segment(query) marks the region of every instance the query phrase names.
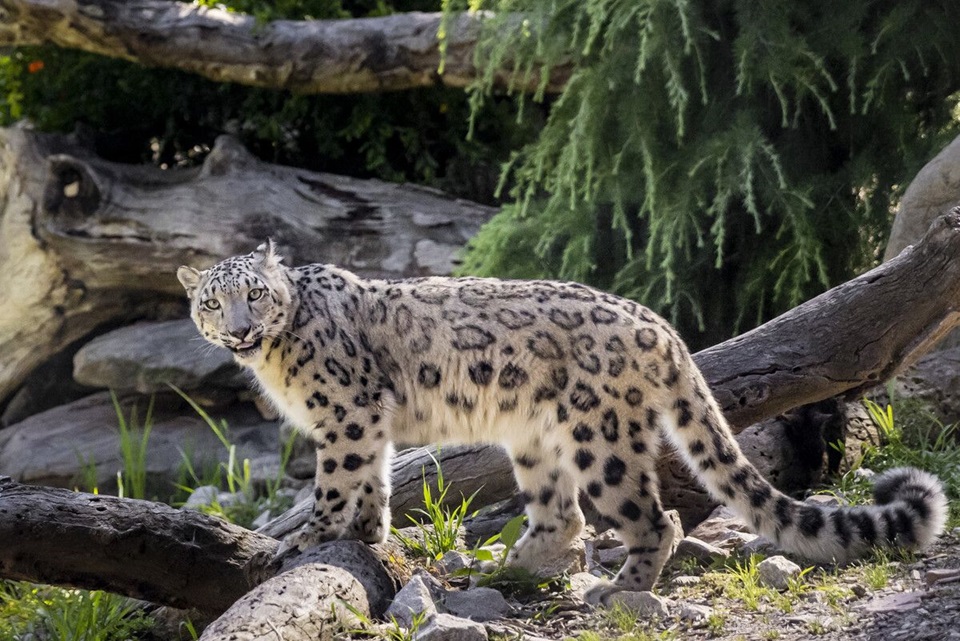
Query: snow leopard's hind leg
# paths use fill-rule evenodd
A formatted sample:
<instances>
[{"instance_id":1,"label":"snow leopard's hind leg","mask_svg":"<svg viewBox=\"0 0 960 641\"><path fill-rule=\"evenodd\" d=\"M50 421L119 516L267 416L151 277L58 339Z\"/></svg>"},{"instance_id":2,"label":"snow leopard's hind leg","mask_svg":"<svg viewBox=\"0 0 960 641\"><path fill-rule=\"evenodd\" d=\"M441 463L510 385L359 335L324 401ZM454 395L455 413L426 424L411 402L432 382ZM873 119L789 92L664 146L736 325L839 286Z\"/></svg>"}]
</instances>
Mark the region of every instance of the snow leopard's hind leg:
<instances>
[{"instance_id":1,"label":"snow leopard's hind leg","mask_svg":"<svg viewBox=\"0 0 960 641\"><path fill-rule=\"evenodd\" d=\"M562 572L574 558L576 552L574 542L582 531L585 521L578 503L578 490L571 475L560 464L559 457L553 448L543 446L537 438L523 446L509 448L515 475L525 506L529 527L511 552L507 562L512 566L523 568L537 574L549 574Z\"/></svg>"}]
</instances>

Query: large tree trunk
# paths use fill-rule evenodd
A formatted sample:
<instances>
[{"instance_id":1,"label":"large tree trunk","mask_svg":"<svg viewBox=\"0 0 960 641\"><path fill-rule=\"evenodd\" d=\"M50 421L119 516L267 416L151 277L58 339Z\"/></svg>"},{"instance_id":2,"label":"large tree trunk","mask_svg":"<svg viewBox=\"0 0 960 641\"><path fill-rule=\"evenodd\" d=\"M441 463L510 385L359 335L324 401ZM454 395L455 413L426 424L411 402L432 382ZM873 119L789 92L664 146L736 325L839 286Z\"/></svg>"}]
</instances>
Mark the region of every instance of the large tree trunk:
<instances>
[{"instance_id":1,"label":"large tree trunk","mask_svg":"<svg viewBox=\"0 0 960 641\"><path fill-rule=\"evenodd\" d=\"M0 129L0 300L0 405L34 369L64 347L100 326L151 315L182 315L183 292L174 274L178 264L206 266L227 255L247 252L270 236L280 244L292 264L310 261L337 263L366 276L393 277L450 273L456 253L495 211L427 188L349 178L260 163L231 138L221 137L200 169L171 171L105 162L67 137Z\"/></svg>"},{"instance_id":2,"label":"large tree trunk","mask_svg":"<svg viewBox=\"0 0 960 641\"><path fill-rule=\"evenodd\" d=\"M473 57L484 14L454 14L446 25L440 13L404 13L383 17L346 20L274 21L261 25L252 17L213 8L165 0L58 0L1 0L0 46L18 46L48 43L148 65L174 68L195 73L213 80L308 93L361 93L434 86L466 87L476 76ZM540 73L530 74L529 81L507 69L495 75L495 83L505 88L516 74L517 90L535 91L540 86ZM554 66L544 87L549 93L560 90L571 74L571 65ZM442 74L438 33L442 27L446 35ZM515 28L530 28L518 18Z\"/></svg>"}]
</instances>

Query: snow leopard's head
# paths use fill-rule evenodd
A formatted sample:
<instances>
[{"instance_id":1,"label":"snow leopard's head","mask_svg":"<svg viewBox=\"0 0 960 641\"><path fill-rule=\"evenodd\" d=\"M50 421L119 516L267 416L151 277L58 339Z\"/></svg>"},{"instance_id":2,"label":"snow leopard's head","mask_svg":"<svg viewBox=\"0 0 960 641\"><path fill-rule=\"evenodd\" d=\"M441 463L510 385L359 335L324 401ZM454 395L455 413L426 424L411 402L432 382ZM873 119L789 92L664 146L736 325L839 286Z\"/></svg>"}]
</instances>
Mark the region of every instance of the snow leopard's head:
<instances>
[{"instance_id":1,"label":"snow leopard's head","mask_svg":"<svg viewBox=\"0 0 960 641\"><path fill-rule=\"evenodd\" d=\"M290 324L292 294L290 281L285 274L286 268L281 264L282 258L275 253L273 242L268 241L249 254L226 259L204 271L181 265L176 275L184 287L191 302L191 315L203 337L213 344L230 349L240 363L248 362L260 353L263 341L281 334Z\"/></svg>"}]
</instances>

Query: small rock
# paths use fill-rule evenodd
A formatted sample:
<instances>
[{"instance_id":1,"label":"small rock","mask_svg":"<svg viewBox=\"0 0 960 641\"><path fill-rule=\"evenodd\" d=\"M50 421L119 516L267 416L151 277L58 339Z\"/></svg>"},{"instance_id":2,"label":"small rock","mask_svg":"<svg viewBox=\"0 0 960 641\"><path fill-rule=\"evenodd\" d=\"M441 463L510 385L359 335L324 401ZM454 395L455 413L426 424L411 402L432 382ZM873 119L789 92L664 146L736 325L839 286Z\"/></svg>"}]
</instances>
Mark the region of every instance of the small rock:
<instances>
[{"instance_id":1,"label":"small rock","mask_svg":"<svg viewBox=\"0 0 960 641\"><path fill-rule=\"evenodd\" d=\"M716 508L707 519L700 523L689 535L709 544L720 546L722 542L737 536L737 533L749 533L749 529L743 521L727 508L721 505ZM751 537L756 536L750 533Z\"/></svg>"},{"instance_id":2,"label":"small rock","mask_svg":"<svg viewBox=\"0 0 960 641\"><path fill-rule=\"evenodd\" d=\"M688 575L681 575L673 578L672 583L677 586L692 586L700 584L702 581L702 577L698 576Z\"/></svg>"},{"instance_id":3,"label":"small rock","mask_svg":"<svg viewBox=\"0 0 960 641\"><path fill-rule=\"evenodd\" d=\"M816 495L812 495L804 499L804 503L825 507L841 507L841 501L835 496L827 494L818 494Z\"/></svg>"},{"instance_id":4,"label":"small rock","mask_svg":"<svg viewBox=\"0 0 960 641\"><path fill-rule=\"evenodd\" d=\"M872 601L865 606L866 611L875 613L886 612L901 612L913 610L919 607L921 603L922 593L916 592L911 592L892 594Z\"/></svg>"},{"instance_id":5,"label":"small rock","mask_svg":"<svg viewBox=\"0 0 960 641\"><path fill-rule=\"evenodd\" d=\"M453 615L474 621L483 622L502 618L510 609L508 604L500 592L492 588L479 587L461 591L454 590L446 592L442 600L442 607Z\"/></svg>"},{"instance_id":6,"label":"small rock","mask_svg":"<svg viewBox=\"0 0 960 641\"><path fill-rule=\"evenodd\" d=\"M269 522L271 518L271 514L270 510L265 510L260 514L253 520L251 525L251 529L257 529L265 525Z\"/></svg>"},{"instance_id":7,"label":"small rock","mask_svg":"<svg viewBox=\"0 0 960 641\"><path fill-rule=\"evenodd\" d=\"M449 575L461 570L472 567L473 563L473 559L467 555L457 550L448 550L443 556L437 564L437 568L445 575Z\"/></svg>"},{"instance_id":8,"label":"small rock","mask_svg":"<svg viewBox=\"0 0 960 641\"><path fill-rule=\"evenodd\" d=\"M221 492L216 496L216 501L220 506L225 508L235 506L247 500L243 493L237 492L232 493L228 492Z\"/></svg>"},{"instance_id":9,"label":"small rock","mask_svg":"<svg viewBox=\"0 0 960 641\"><path fill-rule=\"evenodd\" d=\"M854 477L860 479L864 479L870 481L876 476L876 472L870 469L861 467L854 470Z\"/></svg>"},{"instance_id":10,"label":"small rock","mask_svg":"<svg viewBox=\"0 0 960 641\"><path fill-rule=\"evenodd\" d=\"M692 536L687 536L679 542L673 557L672 562L677 563L685 559L692 558L703 565L709 565L715 561L729 557L729 552Z\"/></svg>"},{"instance_id":11,"label":"small rock","mask_svg":"<svg viewBox=\"0 0 960 641\"><path fill-rule=\"evenodd\" d=\"M799 576L801 570L800 566L782 556L774 556L764 560L757 565L757 569L759 573L760 583L778 590L784 590L788 588L790 579Z\"/></svg>"},{"instance_id":12,"label":"small rock","mask_svg":"<svg viewBox=\"0 0 960 641\"><path fill-rule=\"evenodd\" d=\"M284 479L284 474L281 458L279 453L266 453L250 459L250 468L251 472L250 481L253 488L259 492L264 493L270 484L276 483L277 479Z\"/></svg>"},{"instance_id":13,"label":"small rock","mask_svg":"<svg viewBox=\"0 0 960 641\"><path fill-rule=\"evenodd\" d=\"M863 598L868 592L864 586L860 584L853 584L850 589L857 598Z\"/></svg>"},{"instance_id":14,"label":"small rock","mask_svg":"<svg viewBox=\"0 0 960 641\"><path fill-rule=\"evenodd\" d=\"M429 617L425 624L418 629L413 635L413 641L487 641L488 637L486 630L482 624L445 613L436 613Z\"/></svg>"},{"instance_id":15,"label":"small rock","mask_svg":"<svg viewBox=\"0 0 960 641\"><path fill-rule=\"evenodd\" d=\"M594 546L598 549L603 549L616 547L623 544L612 529L608 529L591 539Z\"/></svg>"},{"instance_id":16,"label":"small rock","mask_svg":"<svg viewBox=\"0 0 960 641\"><path fill-rule=\"evenodd\" d=\"M691 603L684 603L680 612L680 619L686 621L693 623L705 622L714 612L712 608L708 606Z\"/></svg>"},{"instance_id":17,"label":"small rock","mask_svg":"<svg viewBox=\"0 0 960 641\"><path fill-rule=\"evenodd\" d=\"M183 508L192 509L197 509L203 506L209 506L216 500L220 490L215 486L211 485L199 486L192 492L183 506Z\"/></svg>"},{"instance_id":18,"label":"small rock","mask_svg":"<svg viewBox=\"0 0 960 641\"><path fill-rule=\"evenodd\" d=\"M594 575L587 572L579 572L569 576L570 591L580 596L585 592L599 583L601 579Z\"/></svg>"},{"instance_id":19,"label":"small rock","mask_svg":"<svg viewBox=\"0 0 960 641\"><path fill-rule=\"evenodd\" d=\"M931 586L939 582L953 581L960 580L960 569L928 569L925 574L925 581L928 586Z\"/></svg>"},{"instance_id":20,"label":"small rock","mask_svg":"<svg viewBox=\"0 0 960 641\"><path fill-rule=\"evenodd\" d=\"M605 567L612 568L620 568L628 556L627 548L621 545L616 547L603 549L598 550L599 564Z\"/></svg>"},{"instance_id":21,"label":"small rock","mask_svg":"<svg viewBox=\"0 0 960 641\"><path fill-rule=\"evenodd\" d=\"M775 543L762 536L757 536L744 542L740 549L745 556L756 554L767 556L780 552L781 550Z\"/></svg>"},{"instance_id":22,"label":"small rock","mask_svg":"<svg viewBox=\"0 0 960 641\"><path fill-rule=\"evenodd\" d=\"M623 591L612 594L607 600L606 605L613 607L616 603L642 617L665 617L669 613L667 600L649 591Z\"/></svg>"},{"instance_id":23,"label":"small rock","mask_svg":"<svg viewBox=\"0 0 960 641\"><path fill-rule=\"evenodd\" d=\"M428 616L435 615L437 610L429 588L420 575L415 575L410 580L397 594L385 614L388 619L392 617L403 626L410 627L414 616L424 613Z\"/></svg>"}]
</instances>

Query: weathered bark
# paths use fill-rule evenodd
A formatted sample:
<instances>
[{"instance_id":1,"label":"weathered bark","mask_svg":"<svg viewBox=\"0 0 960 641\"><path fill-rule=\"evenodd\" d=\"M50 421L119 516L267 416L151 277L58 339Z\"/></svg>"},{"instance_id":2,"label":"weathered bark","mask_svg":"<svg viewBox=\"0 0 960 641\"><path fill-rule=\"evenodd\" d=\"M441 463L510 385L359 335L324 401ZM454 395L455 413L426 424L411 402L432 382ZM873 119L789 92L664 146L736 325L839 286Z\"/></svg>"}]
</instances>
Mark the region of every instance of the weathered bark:
<instances>
[{"instance_id":1,"label":"weathered bark","mask_svg":"<svg viewBox=\"0 0 960 641\"><path fill-rule=\"evenodd\" d=\"M395 593L399 577L387 561L392 551L350 541L332 542L289 560L274 576L256 585L274 572L269 564L279 544L276 540L191 510L178 510L162 504L15 483L0 476L0 578L106 590L175 607L191 608L220 617L206 629L201 639L264 639L275 633L287 640L334 640L344 624L353 620L344 603L369 616L380 616Z\"/></svg>"},{"instance_id":2,"label":"weathered bark","mask_svg":"<svg viewBox=\"0 0 960 641\"><path fill-rule=\"evenodd\" d=\"M960 322L960 206L935 220L922 240L892 260L793 309L754 330L697 353L694 357L735 431L788 409L838 395L855 396L893 377L902 368L914 362Z\"/></svg>"},{"instance_id":3,"label":"weathered bark","mask_svg":"<svg viewBox=\"0 0 960 641\"><path fill-rule=\"evenodd\" d=\"M252 588L247 578L257 559L271 556L278 544L276 540L194 511L175 509L163 504L75 492L63 489L18 484L7 477L0 478L0 577L93 589L107 589L133 597L181 608L191 607L210 613L222 612Z\"/></svg>"},{"instance_id":4,"label":"weathered bark","mask_svg":"<svg viewBox=\"0 0 960 641\"><path fill-rule=\"evenodd\" d=\"M0 46L18 46L48 43L149 65L174 68L194 73L219 82L229 82L308 93L352 93L386 91L438 85L465 87L476 77L473 55L484 14L457 14L445 26L440 13L404 13L383 17L345 20L273 21L262 25L251 17L214 8L164 0L1 0ZM552 67L546 91L557 91L565 84L572 70L568 64ZM526 87L520 77L515 90L535 91L540 83L540 73L532 73ZM446 51L440 74L441 55L437 33L444 26ZM495 83L506 88L512 73L506 70L496 76Z\"/></svg>"},{"instance_id":5,"label":"weathered bark","mask_svg":"<svg viewBox=\"0 0 960 641\"><path fill-rule=\"evenodd\" d=\"M392 277L449 273L458 250L496 210L450 197L434 189L328 175L261 163L230 138L220 138L201 169L170 171L105 162L66 137L8 129L0 131L0 300L0 405L39 364L70 343L91 333L98 326L146 316L182 316L183 292L173 273L181 263L204 267L227 255L249 251L269 235L278 241L291 264L315 261L337 263L367 276Z\"/></svg>"},{"instance_id":6,"label":"weathered bark","mask_svg":"<svg viewBox=\"0 0 960 641\"><path fill-rule=\"evenodd\" d=\"M400 528L412 525L407 515L417 517L413 510L423 507L423 484L425 480L435 491L437 478L435 461L439 462L450 489L447 496L448 505L458 506L462 498L476 494L471 508L476 509L509 497L517 491L509 461L503 449L495 445L457 445L457 446L409 448L400 452L392 459L390 503L393 525ZM279 539L294 531L306 522L314 501L310 498L258 529L259 533Z\"/></svg>"}]
</instances>

